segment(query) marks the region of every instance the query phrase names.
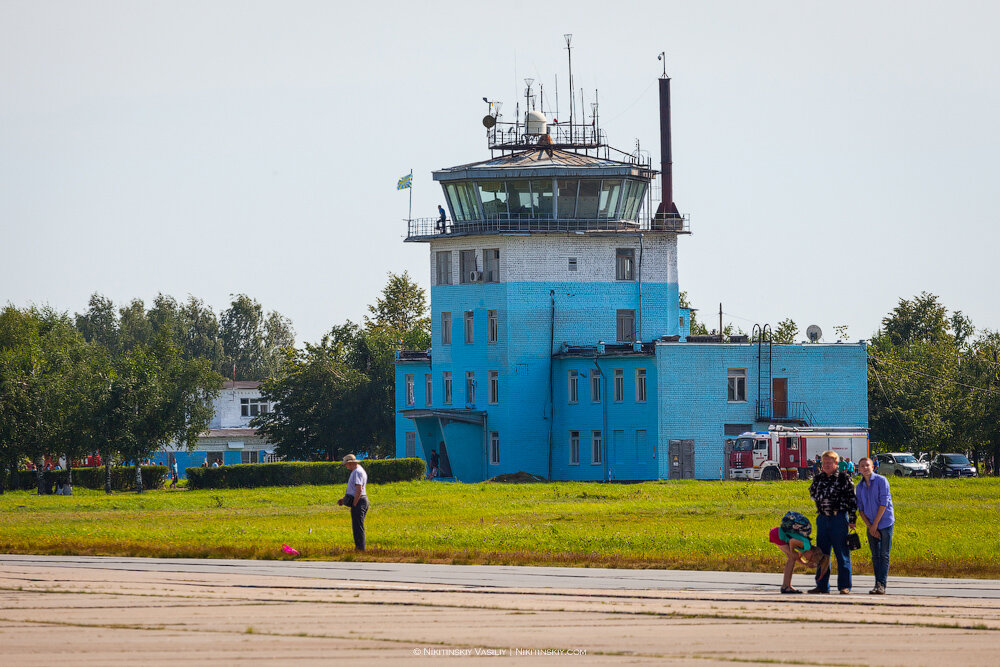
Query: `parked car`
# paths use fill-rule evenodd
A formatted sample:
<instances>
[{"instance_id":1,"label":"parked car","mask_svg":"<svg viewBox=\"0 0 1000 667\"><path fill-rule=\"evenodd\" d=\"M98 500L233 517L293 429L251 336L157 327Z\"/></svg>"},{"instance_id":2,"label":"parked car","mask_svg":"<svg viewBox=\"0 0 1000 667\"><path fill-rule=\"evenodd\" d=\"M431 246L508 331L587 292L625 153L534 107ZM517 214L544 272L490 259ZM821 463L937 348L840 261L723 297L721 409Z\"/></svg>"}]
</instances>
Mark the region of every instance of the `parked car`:
<instances>
[{"instance_id":1,"label":"parked car","mask_svg":"<svg viewBox=\"0 0 1000 667\"><path fill-rule=\"evenodd\" d=\"M912 453L885 453L877 455L879 463L879 474L886 476L928 477L928 466L918 461Z\"/></svg>"},{"instance_id":2,"label":"parked car","mask_svg":"<svg viewBox=\"0 0 1000 667\"><path fill-rule=\"evenodd\" d=\"M930 472L930 477L973 477L977 476L977 471L966 456L956 453L947 453L943 454L938 454L931 463Z\"/></svg>"}]
</instances>

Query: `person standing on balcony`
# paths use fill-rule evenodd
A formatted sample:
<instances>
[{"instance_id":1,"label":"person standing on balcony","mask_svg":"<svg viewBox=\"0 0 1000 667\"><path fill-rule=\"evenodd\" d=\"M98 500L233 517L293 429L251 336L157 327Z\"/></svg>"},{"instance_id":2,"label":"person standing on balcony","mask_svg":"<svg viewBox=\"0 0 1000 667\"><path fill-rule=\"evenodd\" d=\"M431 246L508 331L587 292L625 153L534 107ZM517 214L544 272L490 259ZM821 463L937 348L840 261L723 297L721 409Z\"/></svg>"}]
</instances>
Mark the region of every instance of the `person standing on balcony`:
<instances>
[{"instance_id":1,"label":"person standing on balcony","mask_svg":"<svg viewBox=\"0 0 1000 667\"><path fill-rule=\"evenodd\" d=\"M447 217L445 209L439 204L438 208L439 214L439 218L437 222L437 226L440 231L444 231Z\"/></svg>"}]
</instances>

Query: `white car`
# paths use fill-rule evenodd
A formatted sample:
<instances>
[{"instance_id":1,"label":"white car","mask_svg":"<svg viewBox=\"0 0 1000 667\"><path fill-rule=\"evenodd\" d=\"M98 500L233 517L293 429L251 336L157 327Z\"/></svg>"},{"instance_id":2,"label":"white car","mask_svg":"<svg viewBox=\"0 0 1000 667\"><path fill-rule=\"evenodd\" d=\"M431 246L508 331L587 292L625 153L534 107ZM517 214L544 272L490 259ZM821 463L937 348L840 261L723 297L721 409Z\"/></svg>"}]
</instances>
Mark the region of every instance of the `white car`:
<instances>
[{"instance_id":1,"label":"white car","mask_svg":"<svg viewBox=\"0 0 1000 667\"><path fill-rule=\"evenodd\" d=\"M879 462L879 474L887 477L892 476L925 477L929 475L928 464L918 461L912 453L885 453L876 455Z\"/></svg>"}]
</instances>

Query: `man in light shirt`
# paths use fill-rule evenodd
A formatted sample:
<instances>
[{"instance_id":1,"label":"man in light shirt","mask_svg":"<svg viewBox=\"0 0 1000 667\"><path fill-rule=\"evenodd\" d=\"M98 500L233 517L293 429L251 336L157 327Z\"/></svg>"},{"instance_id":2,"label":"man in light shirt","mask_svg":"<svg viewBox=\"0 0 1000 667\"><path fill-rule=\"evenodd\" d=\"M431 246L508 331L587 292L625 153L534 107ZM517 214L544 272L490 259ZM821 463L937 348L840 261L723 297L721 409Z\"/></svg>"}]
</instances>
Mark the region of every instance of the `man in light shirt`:
<instances>
[{"instance_id":1,"label":"man in light shirt","mask_svg":"<svg viewBox=\"0 0 1000 667\"><path fill-rule=\"evenodd\" d=\"M364 521L369 505L366 493L367 473L353 454L349 454L343 458L344 465L350 470L345 497L337 501L339 505L343 505L346 499L351 503L352 528L356 551L366 551L366 541Z\"/></svg>"}]
</instances>

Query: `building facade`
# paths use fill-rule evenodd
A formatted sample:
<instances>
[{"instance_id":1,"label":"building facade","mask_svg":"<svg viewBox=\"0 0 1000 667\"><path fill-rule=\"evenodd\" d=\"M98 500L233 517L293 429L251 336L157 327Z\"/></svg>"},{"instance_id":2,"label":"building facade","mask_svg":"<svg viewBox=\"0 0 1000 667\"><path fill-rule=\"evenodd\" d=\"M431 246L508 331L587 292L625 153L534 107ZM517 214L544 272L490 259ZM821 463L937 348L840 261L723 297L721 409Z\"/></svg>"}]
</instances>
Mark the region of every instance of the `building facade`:
<instances>
[{"instance_id":1,"label":"building facade","mask_svg":"<svg viewBox=\"0 0 1000 667\"><path fill-rule=\"evenodd\" d=\"M428 243L431 286L432 349L399 352L396 364L396 456L429 458L432 448L442 455L443 472L461 481L481 481L500 474L524 471L557 480L642 480L672 478L718 479L724 475L725 442L739 433L777 423L867 427L867 360L865 343L771 345L766 328L752 343L746 337L690 336L690 311L679 304L678 240L690 232L688 220L673 204L669 139L669 78L660 79L662 167L659 173L633 154L612 157L597 126L550 128L535 110L507 133L497 117L488 131L492 159L433 172L444 190L449 218L409 221L407 241ZM651 186L657 173L663 177L661 205L651 214Z\"/></svg>"}]
</instances>

